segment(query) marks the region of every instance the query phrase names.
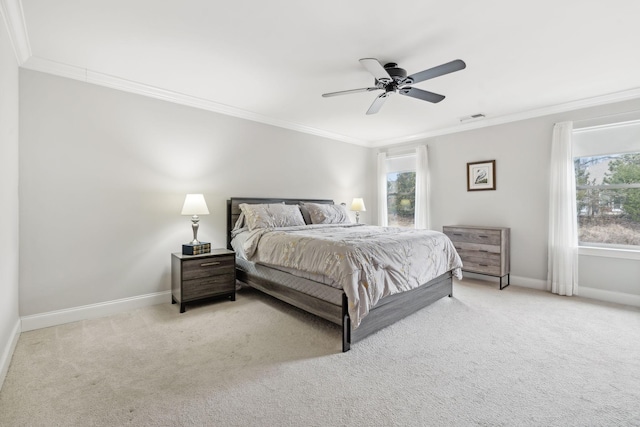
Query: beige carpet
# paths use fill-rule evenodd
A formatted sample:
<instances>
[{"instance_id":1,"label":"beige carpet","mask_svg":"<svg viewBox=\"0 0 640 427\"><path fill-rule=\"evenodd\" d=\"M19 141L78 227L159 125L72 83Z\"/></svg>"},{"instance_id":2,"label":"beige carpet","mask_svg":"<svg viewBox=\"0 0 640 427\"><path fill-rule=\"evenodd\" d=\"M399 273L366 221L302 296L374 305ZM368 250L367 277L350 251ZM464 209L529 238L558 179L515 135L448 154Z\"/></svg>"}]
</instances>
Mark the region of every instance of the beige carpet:
<instances>
[{"instance_id":1,"label":"beige carpet","mask_svg":"<svg viewBox=\"0 0 640 427\"><path fill-rule=\"evenodd\" d=\"M22 333L0 396L0 425L5 426L364 426L640 426L640 309L559 296L512 286L500 292L495 284L466 280L454 284L454 298L446 298L353 346L349 353L340 353L340 328L251 290L240 291L236 302L222 301L189 307L182 316L170 303L104 318Z\"/></svg>"}]
</instances>

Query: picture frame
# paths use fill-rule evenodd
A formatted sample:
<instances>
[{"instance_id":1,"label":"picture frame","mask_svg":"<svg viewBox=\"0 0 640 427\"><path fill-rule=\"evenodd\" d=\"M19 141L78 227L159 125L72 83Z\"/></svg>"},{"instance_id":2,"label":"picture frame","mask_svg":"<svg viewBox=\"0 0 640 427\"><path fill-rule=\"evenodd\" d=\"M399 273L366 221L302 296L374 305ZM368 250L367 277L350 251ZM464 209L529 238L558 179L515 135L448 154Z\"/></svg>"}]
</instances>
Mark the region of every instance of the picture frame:
<instances>
[{"instance_id":1,"label":"picture frame","mask_svg":"<svg viewBox=\"0 0 640 427\"><path fill-rule=\"evenodd\" d=\"M496 175L495 160L488 160L484 161L472 162L467 163L467 191L477 191L496 190Z\"/></svg>"}]
</instances>

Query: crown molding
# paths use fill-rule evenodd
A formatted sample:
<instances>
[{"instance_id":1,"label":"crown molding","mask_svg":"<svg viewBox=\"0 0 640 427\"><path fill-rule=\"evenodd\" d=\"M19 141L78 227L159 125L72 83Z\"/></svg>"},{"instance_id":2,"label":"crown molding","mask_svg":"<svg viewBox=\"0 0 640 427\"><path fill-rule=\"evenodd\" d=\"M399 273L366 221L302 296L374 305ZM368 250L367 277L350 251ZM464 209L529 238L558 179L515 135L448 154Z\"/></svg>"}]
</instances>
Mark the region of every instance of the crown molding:
<instances>
[{"instance_id":1,"label":"crown molding","mask_svg":"<svg viewBox=\"0 0 640 427\"><path fill-rule=\"evenodd\" d=\"M21 0L0 0L0 11L6 26L19 67L27 61L31 55L31 49L28 37Z\"/></svg>"},{"instance_id":2,"label":"crown molding","mask_svg":"<svg viewBox=\"0 0 640 427\"><path fill-rule=\"evenodd\" d=\"M560 104L487 119L422 133L408 136L371 142L370 146L376 148L391 146L443 135L450 134L513 122L565 112L630 100L636 99L640 98L640 88L636 88L629 90Z\"/></svg>"},{"instance_id":3,"label":"crown molding","mask_svg":"<svg viewBox=\"0 0 640 427\"><path fill-rule=\"evenodd\" d=\"M23 68L55 75L145 96L195 108L201 109L325 138L371 148L378 148L413 142L429 138L472 130L549 115L640 98L640 88L560 104L481 120L412 135L376 141L368 141L330 132L288 121L274 118L222 104L206 99L147 85L137 82L34 56L30 56L22 65ZM4 2L17 2L17 0L0 0L0 5Z\"/></svg>"},{"instance_id":4,"label":"crown molding","mask_svg":"<svg viewBox=\"0 0 640 427\"><path fill-rule=\"evenodd\" d=\"M322 130L296 123L265 116L257 113L218 103L210 100L189 95L152 86L133 81L46 59L32 56L22 65L23 68L64 77L157 99L227 115L261 123L347 143L368 147L371 145L366 141Z\"/></svg>"}]
</instances>

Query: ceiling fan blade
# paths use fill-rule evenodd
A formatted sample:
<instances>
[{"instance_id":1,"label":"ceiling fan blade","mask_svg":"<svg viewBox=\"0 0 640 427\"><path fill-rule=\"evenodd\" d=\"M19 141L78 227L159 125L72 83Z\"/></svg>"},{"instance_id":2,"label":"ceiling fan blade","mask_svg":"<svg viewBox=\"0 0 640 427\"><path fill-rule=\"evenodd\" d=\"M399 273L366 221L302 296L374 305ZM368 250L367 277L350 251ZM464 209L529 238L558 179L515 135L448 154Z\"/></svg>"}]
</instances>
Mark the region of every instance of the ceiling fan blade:
<instances>
[{"instance_id":1,"label":"ceiling fan blade","mask_svg":"<svg viewBox=\"0 0 640 427\"><path fill-rule=\"evenodd\" d=\"M466 65L464 61L458 59L417 73L411 75L406 78L407 84L417 83L426 80L441 76L450 73L464 69Z\"/></svg>"},{"instance_id":2,"label":"ceiling fan blade","mask_svg":"<svg viewBox=\"0 0 640 427\"><path fill-rule=\"evenodd\" d=\"M392 80L391 77L387 71L380 63L377 59L373 58L364 58L359 60L362 65L374 76L376 80L383 82L389 82Z\"/></svg>"},{"instance_id":3,"label":"ceiling fan blade","mask_svg":"<svg viewBox=\"0 0 640 427\"><path fill-rule=\"evenodd\" d=\"M399 94L408 96L426 101L434 103L437 103L443 100L445 96L431 92L416 88L411 87L407 87L399 90L398 92Z\"/></svg>"},{"instance_id":4,"label":"ceiling fan blade","mask_svg":"<svg viewBox=\"0 0 640 427\"><path fill-rule=\"evenodd\" d=\"M379 89L378 87L369 87L367 88L363 88L334 92L322 94L322 97L329 97L348 94L354 93L367 92L376 90L380 90Z\"/></svg>"},{"instance_id":5,"label":"ceiling fan blade","mask_svg":"<svg viewBox=\"0 0 640 427\"><path fill-rule=\"evenodd\" d=\"M375 99L366 113L368 115L377 113L380 109L384 103L384 102L388 96L388 92L386 92L375 98L377 99Z\"/></svg>"}]
</instances>

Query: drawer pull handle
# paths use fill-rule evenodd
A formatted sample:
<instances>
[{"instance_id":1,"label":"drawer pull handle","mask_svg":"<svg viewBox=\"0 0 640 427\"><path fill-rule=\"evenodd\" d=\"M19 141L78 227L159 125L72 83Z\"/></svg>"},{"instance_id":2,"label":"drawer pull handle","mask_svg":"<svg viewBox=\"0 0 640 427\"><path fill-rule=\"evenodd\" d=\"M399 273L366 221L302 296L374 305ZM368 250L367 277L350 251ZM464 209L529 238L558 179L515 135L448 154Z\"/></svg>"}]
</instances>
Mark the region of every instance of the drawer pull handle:
<instances>
[{"instance_id":1,"label":"drawer pull handle","mask_svg":"<svg viewBox=\"0 0 640 427\"><path fill-rule=\"evenodd\" d=\"M453 233L454 236L462 236L462 233Z\"/></svg>"},{"instance_id":2,"label":"drawer pull handle","mask_svg":"<svg viewBox=\"0 0 640 427\"><path fill-rule=\"evenodd\" d=\"M201 266L201 267L205 267L218 265L221 263L219 262L210 262L206 263L202 263Z\"/></svg>"},{"instance_id":3,"label":"drawer pull handle","mask_svg":"<svg viewBox=\"0 0 640 427\"><path fill-rule=\"evenodd\" d=\"M486 264L478 264L483 267L488 267L488 265Z\"/></svg>"},{"instance_id":4,"label":"drawer pull handle","mask_svg":"<svg viewBox=\"0 0 640 427\"><path fill-rule=\"evenodd\" d=\"M480 238L487 238L490 236L484 235L479 235Z\"/></svg>"}]
</instances>

